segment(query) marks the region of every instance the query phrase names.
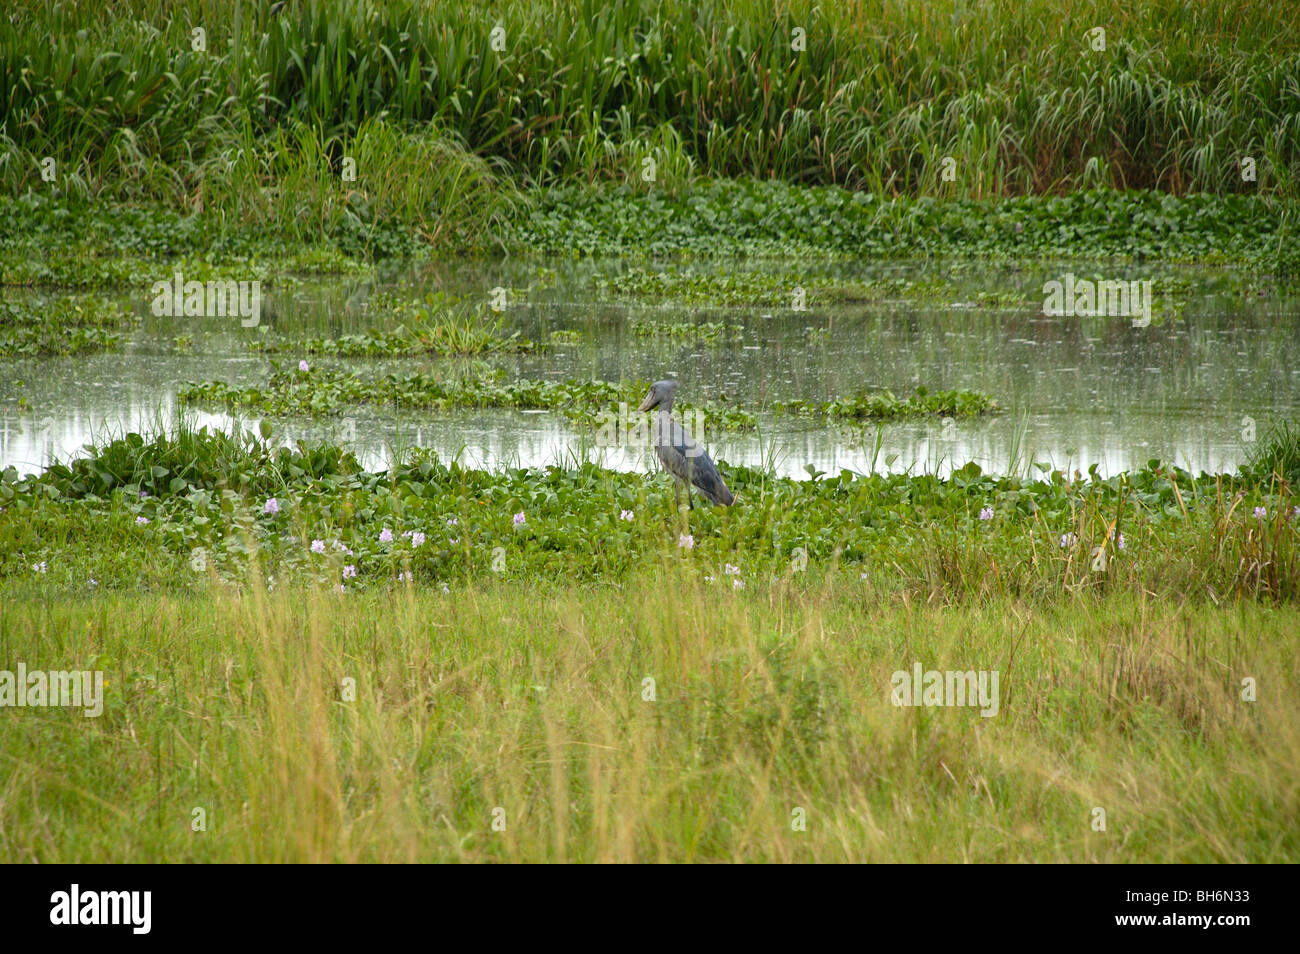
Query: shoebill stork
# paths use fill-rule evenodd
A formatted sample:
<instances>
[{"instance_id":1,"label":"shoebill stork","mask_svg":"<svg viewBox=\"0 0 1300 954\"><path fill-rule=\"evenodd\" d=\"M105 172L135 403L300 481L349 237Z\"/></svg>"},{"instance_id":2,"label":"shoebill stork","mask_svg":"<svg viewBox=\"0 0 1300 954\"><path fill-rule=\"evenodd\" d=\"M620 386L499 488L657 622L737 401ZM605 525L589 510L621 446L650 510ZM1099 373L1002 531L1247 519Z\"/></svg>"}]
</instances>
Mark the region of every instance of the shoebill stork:
<instances>
[{"instance_id":1,"label":"shoebill stork","mask_svg":"<svg viewBox=\"0 0 1300 954\"><path fill-rule=\"evenodd\" d=\"M692 509L691 490L692 485L714 505L732 506L735 499L723 481L716 467L701 445L692 438L670 414L679 384L675 379L655 382L637 411L647 412L657 407L659 411L653 422L653 437L656 453L666 470L673 475L677 499L679 506L681 485L685 482L688 492L688 503Z\"/></svg>"}]
</instances>

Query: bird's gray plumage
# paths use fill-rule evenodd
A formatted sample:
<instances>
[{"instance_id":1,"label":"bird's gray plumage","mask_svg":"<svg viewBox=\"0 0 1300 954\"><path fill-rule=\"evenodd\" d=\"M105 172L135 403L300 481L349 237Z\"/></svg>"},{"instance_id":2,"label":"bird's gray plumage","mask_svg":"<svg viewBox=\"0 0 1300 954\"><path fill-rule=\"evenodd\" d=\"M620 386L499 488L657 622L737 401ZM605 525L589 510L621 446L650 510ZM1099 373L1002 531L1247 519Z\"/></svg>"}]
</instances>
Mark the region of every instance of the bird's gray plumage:
<instances>
[{"instance_id":1,"label":"bird's gray plumage","mask_svg":"<svg viewBox=\"0 0 1300 954\"><path fill-rule=\"evenodd\" d=\"M655 382L638 410L644 413L658 407L659 411L653 422L653 440L656 453L666 470L678 481L687 484L689 504L691 486L696 487L712 504L728 506L734 503L734 497L727 487L716 467L701 445L686 433L680 424L670 416L678 384L674 379ZM677 490L680 496L680 482Z\"/></svg>"}]
</instances>

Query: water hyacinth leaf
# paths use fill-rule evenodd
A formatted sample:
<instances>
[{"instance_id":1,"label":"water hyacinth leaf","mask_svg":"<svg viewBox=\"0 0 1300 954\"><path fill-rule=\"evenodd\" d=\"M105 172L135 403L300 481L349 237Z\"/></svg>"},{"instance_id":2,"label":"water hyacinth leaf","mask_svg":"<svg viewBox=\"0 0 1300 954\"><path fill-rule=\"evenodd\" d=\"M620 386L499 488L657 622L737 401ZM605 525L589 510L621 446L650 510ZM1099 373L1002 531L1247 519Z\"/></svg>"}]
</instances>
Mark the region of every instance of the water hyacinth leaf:
<instances>
[{"instance_id":1,"label":"water hyacinth leaf","mask_svg":"<svg viewBox=\"0 0 1300 954\"><path fill-rule=\"evenodd\" d=\"M17 3L0 34L0 84L6 107L0 179L0 359L70 377L64 389L0 382L12 459L46 459L9 439L33 410L134 397L110 369L142 363L169 421L175 390L221 425L100 440L27 477L0 476L0 598L6 655L108 670L105 721L14 713L0 739L7 775L0 843L27 859L634 861L1294 861L1299 722L1283 691L1296 671L1300 604L1300 441L1238 439L1239 412L1292 411L1289 286L1300 272L1293 10L1246 0L1166 2L1109 17L1110 53L1088 49L1099 6L1085 0L847 4L497 4L303 1L194 8L146 0L120 18L87 3ZM738 506L677 508L672 479L635 459L584 461L601 413L641 399L650 369L676 365L695 385L714 455ZM1158 278L1149 329L1124 320L1043 320L1039 270L1075 267ZM993 723L971 712L894 711L881 677L923 661L1002 672L1016 699ZM150 314L145 290L181 271L190 281L262 281L267 307L256 329ZM1173 461L1198 409L1200 443L1251 462L1206 475L1137 461L1147 446ZM420 444L452 451L463 421L546 431L546 442L489 436L449 464ZM1002 472L1000 404L960 381L1029 408L1016 463ZM282 437L326 429L351 410L346 446L288 444ZM1229 265L1209 308L1182 283ZM212 836L182 833L191 800L214 813ZM1111 836L1085 828L1094 801L1117 813ZM511 817L508 837L481 834L497 801ZM527 467L562 429L570 452ZM1011 370L980 337L1019 349ZM660 683L653 709L636 684L647 673ZM833 479L804 459L853 463ZM203 54L190 47L196 23L212 31ZM813 824L787 825L797 799ZM122 346L124 362L86 357ZM340 699L345 673L362 695Z\"/></svg>"}]
</instances>

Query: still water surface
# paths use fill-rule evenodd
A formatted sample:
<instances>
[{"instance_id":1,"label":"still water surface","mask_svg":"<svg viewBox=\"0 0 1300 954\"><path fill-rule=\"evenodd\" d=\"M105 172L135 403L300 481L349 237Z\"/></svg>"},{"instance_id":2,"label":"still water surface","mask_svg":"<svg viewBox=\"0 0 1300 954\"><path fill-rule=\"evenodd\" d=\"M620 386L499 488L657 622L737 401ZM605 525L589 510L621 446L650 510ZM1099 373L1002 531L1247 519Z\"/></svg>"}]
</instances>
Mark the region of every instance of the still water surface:
<instances>
[{"instance_id":1,"label":"still water surface","mask_svg":"<svg viewBox=\"0 0 1300 954\"><path fill-rule=\"evenodd\" d=\"M620 380L679 378L682 398L734 398L761 415L759 433L704 433L713 456L734 464L773 464L779 472L905 469L943 473L970 460L998 473L1035 461L1110 474L1159 458L1198 471L1231 471L1248 457L1272 421L1300 418L1300 301L1241 292L1241 276L1179 269L1119 269L1114 277L1152 277L1157 300L1165 284L1185 303L1177 317L1140 329L1124 318L1047 317L1041 313L1041 283L1072 268L1068 264L1025 271L962 268L952 295L925 303L889 301L794 310L769 306L721 307L676 302L599 300L592 274L624 268L620 263L541 263L535 261L407 269L376 281L334 280L266 290L261 323L279 335L314 337L360 332L376 320L365 304L379 288L416 297L436 288L479 296L498 285L517 290L505 321L533 341L545 342L559 328L580 331L578 343L553 345L532 354L489 359L512 376ZM41 361L0 359L0 465L35 471L53 458L66 459L95 437L172 423L183 413L196 424L232 427L229 415L180 409L175 396L182 382L220 379L239 384L265 383L269 361L246 347L259 333L232 320L156 318L148 313L148 293L124 296L145 318L116 353ZM565 464L586 457L620 469L645 469L645 452L594 447L594 436L557 414L513 411L400 412L357 407L330 421L275 420L277 440L329 437L349 442L371 469L387 467L395 447L417 445L477 467ZM974 420L906 420L855 430L762 414L769 400L827 400L867 388L889 388L901 396L920 384L932 389L965 388L993 395L1006 411ZM629 326L635 317L666 322L726 321L744 326L741 334L715 344L637 337ZM370 374L418 370L456 372L456 359L338 359L319 355L313 364L346 365ZM835 265L837 278L932 277L944 267L922 263L885 266ZM990 291L1018 291L1027 304L984 308L970 304ZM762 266L719 264L721 271Z\"/></svg>"}]
</instances>

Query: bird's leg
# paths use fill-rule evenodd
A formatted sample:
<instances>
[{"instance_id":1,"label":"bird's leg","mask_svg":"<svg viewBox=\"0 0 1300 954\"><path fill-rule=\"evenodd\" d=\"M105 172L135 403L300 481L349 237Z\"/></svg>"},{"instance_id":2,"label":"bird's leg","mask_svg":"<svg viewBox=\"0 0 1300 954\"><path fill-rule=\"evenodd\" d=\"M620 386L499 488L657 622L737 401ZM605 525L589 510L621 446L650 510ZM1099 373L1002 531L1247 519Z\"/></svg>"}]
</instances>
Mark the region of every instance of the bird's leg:
<instances>
[{"instance_id":1,"label":"bird's leg","mask_svg":"<svg viewBox=\"0 0 1300 954\"><path fill-rule=\"evenodd\" d=\"M675 503L677 511L680 511L680 496L681 482L674 474Z\"/></svg>"},{"instance_id":2,"label":"bird's leg","mask_svg":"<svg viewBox=\"0 0 1300 954\"><path fill-rule=\"evenodd\" d=\"M689 484L687 487L688 495L688 503L689 509L693 510L693 500L691 492L691 488Z\"/></svg>"}]
</instances>

